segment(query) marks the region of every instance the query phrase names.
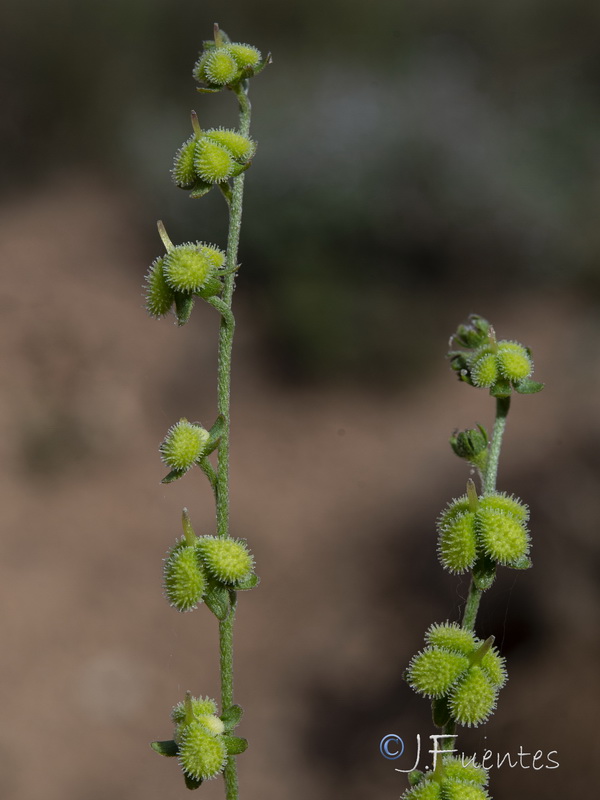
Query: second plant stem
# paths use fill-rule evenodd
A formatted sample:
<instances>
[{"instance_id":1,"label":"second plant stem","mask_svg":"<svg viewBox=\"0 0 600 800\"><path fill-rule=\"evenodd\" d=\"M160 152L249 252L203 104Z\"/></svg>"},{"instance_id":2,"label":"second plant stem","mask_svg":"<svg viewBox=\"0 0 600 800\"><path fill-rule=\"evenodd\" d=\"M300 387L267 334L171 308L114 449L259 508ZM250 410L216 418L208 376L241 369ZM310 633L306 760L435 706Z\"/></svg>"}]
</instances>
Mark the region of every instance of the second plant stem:
<instances>
[{"instance_id":1,"label":"second plant stem","mask_svg":"<svg viewBox=\"0 0 600 800\"><path fill-rule=\"evenodd\" d=\"M216 493L217 535L222 538L229 537L229 463L231 360L235 324L231 310L239 243L242 213L244 178L243 173L233 179L233 189L228 203L229 211L229 220L226 261L228 272L224 280L222 303L225 307L221 315L219 342L217 395L218 412L224 422L223 430L218 449ZM219 623L220 674L221 686L221 707L224 712L233 704L233 629L236 601L236 593L232 591L230 610L227 617ZM226 800L238 800L238 782L235 756L229 756L224 771ZM250 103L243 87L239 87L236 92L240 108L240 132L247 137L250 125Z\"/></svg>"}]
</instances>

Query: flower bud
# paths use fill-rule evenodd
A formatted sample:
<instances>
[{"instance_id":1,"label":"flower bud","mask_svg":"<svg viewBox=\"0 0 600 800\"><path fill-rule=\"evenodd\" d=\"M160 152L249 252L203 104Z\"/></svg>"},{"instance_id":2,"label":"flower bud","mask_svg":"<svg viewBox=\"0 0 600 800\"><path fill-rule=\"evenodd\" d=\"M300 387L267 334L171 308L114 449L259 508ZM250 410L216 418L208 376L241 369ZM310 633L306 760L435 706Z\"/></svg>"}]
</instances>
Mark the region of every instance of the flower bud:
<instances>
[{"instance_id":1,"label":"flower bud","mask_svg":"<svg viewBox=\"0 0 600 800\"><path fill-rule=\"evenodd\" d=\"M206 578L195 547L186 546L183 540L175 545L166 557L164 568L164 587L166 596L172 606L183 612L192 610L202 601L202 597L206 589Z\"/></svg>"},{"instance_id":2,"label":"flower bud","mask_svg":"<svg viewBox=\"0 0 600 800\"><path fill-rule=\"evenodd\" d=\"M179 750L179 760L184 772L192 778L199 780L206 780L216 777L224 768L227 758L227 749L221 737L212 735L200 722L194 722L185 726Z\"/></svg>"},{"instance_id":3,"label":"flower bud","mask_svg":"<svg viewBox=\"0 0 600 800\"><path fill-rule=\"evenodd\" d=\"M484 466L487 458L488 438L487 432L482 426L478 425L477 429L469 429L455 432L450 439L450 444L454 452L457 456L475 464L478 466Z\"/></svg>"},{"instance_id":4,"label":"flower bud","mask_svg":"<svg viewBox=\"0 0 600 800\"><path fill-rule=\"evenodd\" d=\"M179 422L171 427L159 448L163 462L177 471L186 471L191 468L202 455L210 437L209 432L199 425L188 422L184 417Z\"/></svg>"},{"instance_id":5,"label":"flower bud","mask_svg":"<svg viewBox=\"0 0 600 800\"><path fill-rule=\"evenodd\" d=\"M197 547L203 563L208 572L220 582L234 585L248 576L252 570L254 561L244 541L236 539L204 536L199 539Z\"/></svg>"}]
</instances>

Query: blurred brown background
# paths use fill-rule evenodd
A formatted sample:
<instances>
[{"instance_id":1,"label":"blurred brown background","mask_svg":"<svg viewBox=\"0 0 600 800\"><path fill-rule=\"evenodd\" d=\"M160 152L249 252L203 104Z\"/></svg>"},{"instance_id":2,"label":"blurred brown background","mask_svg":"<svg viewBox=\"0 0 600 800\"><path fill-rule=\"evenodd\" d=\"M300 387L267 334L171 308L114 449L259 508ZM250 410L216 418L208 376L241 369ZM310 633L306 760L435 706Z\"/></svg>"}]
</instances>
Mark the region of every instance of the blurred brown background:
<instances>
[{"instance_id":1,"label":"blurred brown background","mask_svg":"<svg viewBox=\"0 0 600 800\"><path fill-rule=\"evenodd\" d=\"M236 124L232 96L197 96L189 72L215 18L234 37L273 52L274 64L251 85L259 152L248 175L236 309L239 324L234 363L232 487L234 534L247 537L257 557L261 587L241 597L237 629L236 694L247 713L239 732L252 742L240 763L242 797L266 800L398 798L407 782L393 767L409 768L412 757L388 762L378 752L383 734L402 735L412 756L416 736L433 733L427 702L415 697L400 678L430 622L458 618L468 580L445 575L436 563L434 520L447 501L463 492L469 469L451 454L446 441L453 428L492 421L493 401L455 380L444 360L449 333L473 310L492 319L500 335L531 345L545 392L513 402L499 484L531 503L534 569L523 574L505 570L482 604L479 633L493 634L509 662L510 679L490 724L461 737L476 752L558 751L559 769L495 770L490 791L495 799L589 795L594 749L598 747L598 481L600 477L600 226L600 7L592 0L521 0L493 4L467 1L398 4L389 0L286 3L143 0L5 0L0 13L0 66L2 72L0 236L2 332L1 437L2 460L0 797L4 800L78 800L186 798L177 765L150 752L149 740L170 737L169 710L187 690L217 696L217 625L206 609L180 616L161 597L161 558L179 532L180 509L186 504L199 533L214 531L212 500L200 473L164 488L156 445L180 416L209 423L215 415L216 314L199 306L185 329L145 317L140 287L147 265L162 250L153 222L161 216L175 242L198 238L224 244L225 214L220 196L193 202L168 179L173 152L189 134L188 112L195 106L204 125ZM223 797L220 780L200 788L206 799Z\"/></svg>"}]
</instances>

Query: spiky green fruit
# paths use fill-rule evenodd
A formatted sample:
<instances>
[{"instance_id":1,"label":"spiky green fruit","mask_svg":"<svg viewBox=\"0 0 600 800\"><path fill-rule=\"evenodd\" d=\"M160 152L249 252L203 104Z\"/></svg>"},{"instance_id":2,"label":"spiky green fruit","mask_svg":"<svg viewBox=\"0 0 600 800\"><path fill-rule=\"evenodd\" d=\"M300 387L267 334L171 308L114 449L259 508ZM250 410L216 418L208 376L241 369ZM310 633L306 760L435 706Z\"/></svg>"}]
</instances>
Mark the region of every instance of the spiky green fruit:
<instances>
[{"instance_id":1,"label":"spiky green fruit","mask_svg":"<svg viewBox=\"0 0 600 800\"><path fill-rule=\"evenodd\" d=\"M476 726L486 721L495 707L497 694L489 679L481 667L473 666L458 680L450 694L449 706L454 720L462 725L471 726Z\"/></svg>"},{"instance_id":2,"label":"spiky green fruit","mask_svg":"<svg viewBox=\"0 0 600 800\"><path fill-rule=\"evenodd\" d=\"M422 782L417 786L409 790L403 794L401 800L442 800L442 790L440 784L433 781L428 780Z\"/></svg>"},{"instance_id":3,"label":"spiky green fruit","mask_svg":"<svg viewBox=\"0 0 600 800\"><path fill-rule=\"evenodd\" d=\"M497 360L498 368L502 376L511 381L516 381L521 380L530 376L533 370L533 364L526 348L519 343L504 340L498 343Z\"/></svg>"},{"instance_id":4,"label":"spiky green fruit","mask_svg":"<svg viewBox=\"0 0 600 800\"><path fill-rule=\"evenodd\" d=\"M236 167L236 163L231 153L227 148L208 138L203 137L196 144L194 161L196 172L201 179L209 183L219 183L225 181L233 175Z\"/></svg>"},{"instance_id":5,"label":"spiky green fruit","mask_svg":"<svg viewBox=\"0 0 600 800\"><path fill-rule=\"evenodd\" d=\"M529 510L528 506L516 498L505 493L497 492L493 492L479 498L479 507L503 512L508 514L523 523L527 522L529 515Z\"/></svg>"},{"instance_id":6,"label":"spiky green fruit","mask_svg":"<svg viewBox=\"0 0 600 800\"><path fill-rule=\"evenodd\" d=\"M506 659L499 655L498 651L493 647L488 650L480 661L480 665L487 678L495 689L499 689L503 687L508 679L505 665Z\"/></svg>"},{"instance_id":7,"label":"spiky green fruit","mask_svg":"<svg viewBox=\"0 0 600 800\"><path fill-rule=\"evenodd\" d=\"M149 315L158 318L167 314L171 308L174 301L174 292L167 282L164 273L164 265L165 261L164 257L158 257L152 264L146 276L145 287L145 295L146 309Z\"/></svg>"},{"instance_id":8,"label":"spiky green fruit","mask_svg":"<svg viewBox=\"0 0 600 800\"><path fill-rule=\"evenodd\" d=\"M241 69L255 69L260 63L262 57L260 51L254 46L243 43L231 43L226 46L228 51Z\"/></svg>"},{"instance_id":9,"label":"spiky green fruit","mask_svg":"<svg viewBox=\"0 0 600 800\"><path fill-rule=\"evenodd\" d=\"M455 780L473 783L483 786L487 785L489 777L487 770L470 760L465 764L460 757L445 756L443 763L443 773L445 779Z\"/></svg>"},{"instance_id":10,"label":"spiky green fruit","mask_svg":"<svg viewBox=\"0 0 600 800\"><path fill-rule=\"evenodd\" d=\"M527 555L529 548L529 537L525 525L507 513L493 509L480 508L476 515L476 530L478 539L484 552L494 560L501 564L508 565Z\"/></svg>"},{"instance_id":11,"label":"spiky green fruit","mask_svg":"<svg viewBox=\"0 0 600 800\"><path fill-rule=\"evenodd\" d=\"M177 186L186 189L192 188L197 180L197 176L194 162L197 137L193 134L179 149L174 158L174 163L171 172L173 180Z\"/></svg>"},{"instance_id":12,"label":"spiky green fruit","mask_svg":"<svg viewBox=\"0 0 600 800\"><path fill-rule=\"evenodd\" d=\"M479 646L480 642L472 632L464 629L457 624L448 622L441 624L435 623L431 625L426 634L425 639L430 645L443 648L466 655L470 654Z\"/></svg>"},{"instance_id":13,"label":"spiky green fruit","mask_svg":"<svg viewBox=\"0 0 600 800\"><path fill-rule=\"evenodd\" d=\"M498 368L495 355L491 353L482 353L473 363L471 369L471 378L475 386L489 388L498 380Z\"/></svg>"},{"instance_id":14,"label":"spiky green fruit","mask_svg":"<svg viewBox=\"0 0 600 800\"><path fill-rule=\"evenodd\" d=\"M209 573L220 582L234 585L248 576L252 570L254 562L252 556L243 540L205 536L200 538L197 545L198 550L203 563Z\"/></svg>"},{"instance_id":15,"label":"spiky green fruit","mask_svg":"<svg viewBox=\"0 0 600 800\"><path fill-rule=\"evenodd\" d=\"M183 418L170 428L159 448L162 459L167 465L176 470L185 471L191 468L202 455L210 438L209 432L199 425L190 423L187 419Z\"/></svg>"},{"instance_id":16,"label":"spiky green fruit","mask_svg":"<svg viewBox=\"0 0 600 800\"><path fill-rule=\"evenodd\" d=\"M469 659L460 653L447 651L440 648L428 647L414 658L408 668L407 678L410 686L420 694L430 698L439 698L446 694L456 682L469 668Z\"/></svg>"},{"instance_id":17,"label":"spiky green fruit","mask_svg":"<svg viewBox=\"0 0 600 800\"><path fill-rule=\"evenodd\" d=\"M438 553L441 564L452 573L462 573L474 566L477 556L477 540L475 530L475 516L473 512L467 511L457 516L449 523L445 524L439 528Z\"/></svg>"},{"instance_id":18,"label":"spiky green fruit","mask_svg":"<svg viewBox=\"0 0 600 800\"><path fill-rule=\"evenodd\" d=\"M200 717L208 715L216 715L217 711L217 705L215 701L208 697L198 697L200 698L190 697L193 717L197 720ZM185 701L179 701L173 708L171 712L171 719L177 724L184 722L186 718L186 705Z\"/></svg>"},{"instance_id":19,"label":"spiky green fruit","mask_svg":"<svg viewBox=\"0 0 600 800\"><path fill-rule=\"evenodd\" d=\"M448 780L443 783L443 794L444 800L489 800L489 795L482 787L461 781Z\"/></svg>"},{"instance_id":20,"label":"spiky green fruit","mask_svg":"<svg viewBox=\"0 0 600 800\"><path fill-rule=\"evenodd\" d=\"M184 728L179 749L179 760L184 772L191 777L197 780L206 780L216 777L224 768L227 757L226 747L221 737L212 735L200 722L193 722Z\"/></svg>"},{"instance_id":21,"label":"spiky green fruit","mask_svg":"<svg viewBox=\"0 0 600 800\"><path fill-rule=\"evenodd\" d=\"M202 601L202 597L206 589L206 578L195 547L178 544L168 554L164 567L164 584L165 594L171 605L180 611L184 612L192 610Z\"/></svg>"},{"instance_id":22,"label":"spiky green fruit","mask_svg":"<svg viewBox=\"0 0 600 800\"><path fill-rule=\"evenodd\" d=\"M217 265L221 265L224 261L224 254L216 247L197 242L182 244L169 250L164 260L164 273L166 282L171 286L174 291L181 292L195 293L200 291L214 274Z\"/></svg>"},{"instance_id":23,"label":"spiky green fruit","mask_svg":"<svg viewBox=\"0 0 600 800\"><path fill-rule=\"evenodd\" d=\"M237 62L227 47L218 47L207 53L201 66L203 79L206 83L224 86L233 82L239 77L240 70Z\"/></svg>"},{"instance_id":24,"label":"spiky green fruit","mask_svg":"<svg viewBox=\"0 0 600 800\"><path fill-rule=\"evenodd\" d=\"M235 160L241 163L247 163L253 156L256 149L256 145L254 141L234 130L219 128L205 131L203 135L225 148L226 148Z\"/></svg>"},{"instance_id":25,"label":"spiky green fruit","mask_svg":"<svg viewBox=\"0 0 600 800\"><path fill-rule=\"evenodd\" d=\"M206 714L197 716L197 721L207 729L211 734L215 736L223 734L225 730L225 725L219 717L213 714Z\"/></svg>"}]
</instances>

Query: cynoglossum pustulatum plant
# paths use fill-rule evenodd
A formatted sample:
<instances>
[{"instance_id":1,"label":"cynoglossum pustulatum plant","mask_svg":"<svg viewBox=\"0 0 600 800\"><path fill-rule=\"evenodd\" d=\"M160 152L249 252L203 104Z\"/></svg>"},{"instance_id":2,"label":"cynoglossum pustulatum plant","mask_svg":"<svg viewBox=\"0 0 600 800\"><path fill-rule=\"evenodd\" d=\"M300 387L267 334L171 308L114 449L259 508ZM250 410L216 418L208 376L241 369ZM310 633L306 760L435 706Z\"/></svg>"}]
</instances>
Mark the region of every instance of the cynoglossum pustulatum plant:
<instances>
[{"instance_id":1,"label":"cynoglossum pustulatum plant","mask_svg":"<svg viewBox=\"0 0 600 800\"><path fill-rule=\"evenodd\" d=\"M188 789L197 789L203 781L224 774L226 800L235 800L239 797L235 757L247 748L246 740L232 734L242 717L242 708L233 702L233 628L238 592L256 587L258 579L254 572L254 559L245 541L229 534L229 457L231 356L235 323L232 305L241 224L244 177L257 148L250 136L250 103L248 97L248 81L269 63L252 44L233 43L215 24L214 39L205 43L192 72L201 92L231 90L239 101L239 129L214 128L202 131L196 113L192 112L192 136L177 150L171 174L176 185L188 191L193 199L201 197L217 185L226 202L230 218L226 247L200 241L173 245L162 222L157 223L165 251L152 263L146 276L146 310L157 319L173 311L178 325L188 322L197 298L205 301L220 314L216 419L209 428L183 418L173 424L160 445L160 456L169 470L162 483L172 483L197 466L207 478L213 490L216 507L216 535L196 536L186 508L182 514L183 535L170 548L164 562L164 592L171 606L183 613L204 605L219 619L221 700L219 712L216 700L189 694L175 705L171 714L174 730L172 739L151 743L154 750L165 756L178 757ZM216 466L209 456L216 451Z\"/></svg>"},{"instance_id":2,"label":"cynoglossum pustulatum plant","mask_svg":"<svg viewBox=\"0 0 600 800\"><path fill-rule=\"evenodd\" d=\"M467 324L461 325L451 339L450 362L460 380L474 387L488 389L496 404L496 416L491 438L483 426L454 433L449 442L455 454L470 463L479 475L479 490L472 479L468 479L465 494L451 501L437 519L438 555L441 566L452 574L471 573L471 582L461 621L433 623L425 633L425 648L414 656L406 672L406 680L417 693L431 700L433 721L447 737L445 750L454 751L457 726L478 726L486 722L495 709L499 692L507 680L505 660L494 646L494 636L478 636L476 621L482 594L494 583L497 567L525 570L532 565L529 555L531 543L528 527L529 509L521 500L496 488L500 452L512 394L534 394L544 386L532 380L533 364L530 349L517 342L497 339L493 327L481 317L472 314ZM409 777L410 786L402 800L486 800L487 771L473 763L464 764L452 755L443 755L428 774L415 770Z\"/></svg>"}]
</instances>

